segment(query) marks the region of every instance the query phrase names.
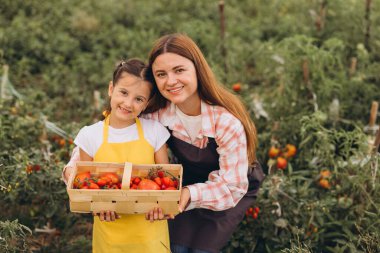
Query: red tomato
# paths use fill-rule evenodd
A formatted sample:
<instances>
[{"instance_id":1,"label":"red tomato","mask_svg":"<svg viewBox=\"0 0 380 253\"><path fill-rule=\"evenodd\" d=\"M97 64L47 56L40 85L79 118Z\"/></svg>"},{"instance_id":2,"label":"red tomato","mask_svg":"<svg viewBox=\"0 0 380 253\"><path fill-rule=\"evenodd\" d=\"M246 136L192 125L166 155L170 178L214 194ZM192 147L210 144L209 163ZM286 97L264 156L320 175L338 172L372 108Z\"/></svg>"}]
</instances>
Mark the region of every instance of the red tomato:
<instances>
[{"instance_id":1,"label":"red tomato","mask_svg":"<svg viewBox=\"0 0 380 253\"><path fill-rule=\"evenodd\" d=\"M77 189L82 187L83 185L84 187L84 183L88 181L89 179L90 181L91 175L89 171L86 172L78 173L75 178L74 180L73 187Z\"/></svg>"},{"instance_id":2,"label":"red tomato","mask_svg":"<svg viewBox=\"0 0 380 253\"><path fill-rule=\"evenodd\" d=\"M177 188L173 187L168 187L164 190L177 190Z\"/></svg>"},{"instance_id":3,"label":"red tomato","mask_svg":"<svg viewBox=\"0 0 380 253\"><path fill-rule=\"evenodd\" d=\"M232 85L232 89L236 92L242 91L241 90L241 84L240 83L236 83Z\"/></svg>"},{"instance_id":4,"label":"red tomato","mask_svg":"<svg viewBox=\"0 0 380 253\"><path fill-rule=\"evenodd\" d=\"M178 188L178 181L177 180L173 180L174 184L174 186L177 190Z\"/></svg>"},{"instance_id":5,"label":"red tomato","mask_svg":"<svg viewBox=\"0 0 380 253\"><path fill-rule=\"evenodd\" d=\"M97 183L91 182L90 182L88 187L90 188L88 189L100 189L99 185L95 184Z\"/></svg>"},{"instance_id":6,"label":"red tomato","mask_svg":"<svg viewBox=\"0 0 380 253\"><path fill-rule=\"evenodd\" d=\"M137 189L142 190L160 190L160 186L158 184L153 181L149 179L142 179L137 188Z\"/></svg>"},{"instance_id":7,"label":"red tomato","mask_svg":"<svg viewBox=\"0 0 380 253\"><path fill-rule=\"evenodd\" d=\"M99 178L96 183L97 183L98 186L103 187L107 184L107 181L105 179L101 178Z\"/></svg>"},{"instance_id":8,"label":"red tomato","mask_svg":"<svg viewBox=\"0 0 380 253\"><path fill-rule=\"evenodd\" d=\"M154 182L156 182L160 187L162 184L162 182L160 177L156 177L155 179L154 177Z\"/></svg>"},{"instance_id":9,"label":"red tomato","mask_svg":"<svg viewBox=\"0 0 380 253\"><path fill-rule=\"evenodd\" d=\"M167 187L174 187L174 183L172 179L169 177L164 177L161 179L162 183L163 184Z\"/></svg>"},{"instance_id":10,"label":"red tomato","mask_svg":"<svg viewBox=\"0 0 380 253\"><path fill-rule=\"evenodd\" d=\"M291 157L295 156L297 152L297 148L293 145L291 144L287 144L285 148L286 150L285 157Z\"/></svg>"},{"instance_id":11,"label":"red tomato","mask_svg":"<svg viewBox=\"0 0 380 253\"><path fill-rule=\"evenodd\" d=\"M286 159L282 157L278 157L277 160L277 168L280 169L284 170L287 166L287 161Z\"/></svg>"},{"instance_id":12,"label":"red tomato","mask_svg":"<svg viewBox=\"0 0 380 253\"><path fill-rule=\"evenodd\" d=\"M257 219L258 215L259 214L255 212L255 213L252 214L253 219Z\"/></svg>"},{"instance_id":13,"label":"red tomato","mask_svg":"<svg viewBox=\"0 0 380 253\"><path fill-rule=\"evenodd\" d=\"M133 183L137 185L141 182L141 178L137 177L133 179Z\"/></svg>"},{"instance_id":14,"label":"red tomato","mask_svg":"<svg viewBox=\"0 0 380 253\"><path fill-rule=\"evenodd\" d=\"M108 173L107 173L101 176L104 177L109 177L111 180L113 184L115 184L119 182L119 178L117 174L115 173L110 172Z\"/></svg>"},{"instance_id":15,"label":"red tomato","mask_svg":"<svg viewBox=\"0 0 380 253\"><path fill-rule=\"evenodd\" d=\"M272 146L269 151L268 154L270 158L274 158L278 156L280 152L281 151L277 148L273 146Z\"/></svg>"},{"instance_id":16,"label":"red tomato","mask_svg":"<svg viewBox=\"0 0 380 253\"><path fill-rule=\"evenodd\" d=\"M164 172L162 171L158 171L157 174L159 178L163 178L164 176Z\"/></svg>"},{"instance_id":17,"label":"red tomato","mask_svg":"<svg viewBox=\"0 0 380 253\"><path fill-rule=\"evenodd\" d=\"M254 210L254 212L259 213L260 211L259 207L255 207Z\"/></svg>"}]
</instances>

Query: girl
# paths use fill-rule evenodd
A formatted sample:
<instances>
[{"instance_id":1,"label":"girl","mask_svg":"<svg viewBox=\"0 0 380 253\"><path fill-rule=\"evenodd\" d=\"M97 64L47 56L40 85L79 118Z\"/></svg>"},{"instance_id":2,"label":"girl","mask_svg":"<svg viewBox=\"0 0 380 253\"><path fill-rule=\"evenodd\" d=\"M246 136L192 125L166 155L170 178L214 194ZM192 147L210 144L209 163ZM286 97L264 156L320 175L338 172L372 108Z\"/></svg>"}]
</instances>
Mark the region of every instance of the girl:
<instances>
[{"instance_id":1,"label":"girl","mask_svg":"<svg viewBox=\"0 0 380 253\"><path fill-rule=\"evenodd\" d=\"M162 125L156 121L137 118L146 107L154 92L153 85L142 77L142 73L145 68L144 62L133 59L128 61L120 63L114 71L113 78L109 85L108 92L110 99L110 106L104 120L81 129L74 142L79 148L79 159L83 161L108 162L129 162L139 164L168 163L168 156L165 144L170 135ZM126 215L121 217L114 213L107 211L94 217L93 236L93 252L111 253L132 252L169 252L169 239L167 221L151 222L146 221L144 215ZM67 166L63 176L67 180L73 168Z\"/></svg>"},{"instance_id":2,"label":"girl","mask_svg":"<svg viewBox=\"0 0 380 253\"><path fill-rule=\"evenodd\" d=\"M187 35L177 34L171 34L160 38L154 45L149 57L147 78L156 85L159 91L152 104L145 112L151 112L144 117L158 120L169 129L171 136L168 142L169 147L178 161L184 166L183 179L183 187L179 207L182 212L169 222L171 248L174 253L191 252L220 252L221 248L227 243L233 232L241 221L247 208L252 205L263 177L262 168L255 162L256 136L256 129L245 108L238 98L218 84L202 53L195 43ZM248 173L249 166L255 168Z\"/></svg>"}]
</instances>

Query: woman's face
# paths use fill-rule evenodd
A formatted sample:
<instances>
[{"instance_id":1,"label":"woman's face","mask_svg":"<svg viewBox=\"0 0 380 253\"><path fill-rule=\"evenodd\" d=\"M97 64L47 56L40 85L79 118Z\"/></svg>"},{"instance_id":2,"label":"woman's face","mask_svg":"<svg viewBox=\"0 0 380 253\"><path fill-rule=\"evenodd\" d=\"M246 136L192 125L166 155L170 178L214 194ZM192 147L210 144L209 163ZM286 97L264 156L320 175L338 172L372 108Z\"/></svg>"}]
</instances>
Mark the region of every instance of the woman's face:
<instances>
[{"instance_id":1,"label":"woman's face","mask_svg":"<svg viewBox=\"0 0 380 253\"><path fill-rule=\"evenodd\" d=\"M144 81L137 77L133 75L124 72L114 86L110 82L108 94L111 98L111 126L118 128L125 127L134 123L134 119L145 109L149 100L152 86L149 82Z\"/></svg>"},{"instance_id":2,"label":"woman's face","mask_svg":"<svg viewBox=\"0 0 380 253\"><path fill-rule=\"evenodd\" d=\"M152 68L155 80L160 93L167 99L178 106L182 111L182 108L191 108L191 106L200 104L200 98L197 91L197 76L195 67L192 61L184 57L174 53L165 53L158 56L153 63Z\"/></svg>"}]
</instances>

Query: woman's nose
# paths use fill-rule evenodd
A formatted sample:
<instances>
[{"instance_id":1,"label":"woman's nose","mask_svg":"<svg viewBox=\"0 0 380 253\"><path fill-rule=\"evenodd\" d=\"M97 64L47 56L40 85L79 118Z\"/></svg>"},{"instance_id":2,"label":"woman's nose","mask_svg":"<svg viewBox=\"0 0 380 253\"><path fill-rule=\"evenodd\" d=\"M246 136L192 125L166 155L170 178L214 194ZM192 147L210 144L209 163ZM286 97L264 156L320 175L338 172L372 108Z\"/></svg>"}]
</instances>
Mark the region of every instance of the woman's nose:
<instances>
[{"instance_id":1,"label":"woman's nose","mask_svg":"<svg viewBox=\"0 0 380 253\"><path fill-rule=\"evenodd\" d=\"M178 81L175 75L173 74L168 74L167 84L169 85L173 85L177 84Z\"/></svg>"}]
</instances>

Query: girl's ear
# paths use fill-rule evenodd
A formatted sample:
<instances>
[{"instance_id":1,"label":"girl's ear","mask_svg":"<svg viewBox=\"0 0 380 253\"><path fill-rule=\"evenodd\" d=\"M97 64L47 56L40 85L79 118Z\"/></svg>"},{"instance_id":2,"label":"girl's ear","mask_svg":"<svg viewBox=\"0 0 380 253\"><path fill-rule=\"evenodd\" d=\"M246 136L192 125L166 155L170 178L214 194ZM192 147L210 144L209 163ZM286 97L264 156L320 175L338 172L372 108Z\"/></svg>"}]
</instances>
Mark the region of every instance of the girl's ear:
<instances>
[{"instance_id":1,"label":"girl's ear","mask_svg":"<svg viewBox=\"0 0 380 253\"><path fill-rule=\"evenodd\" d=\"M113 87L114 89L113 83L111 80L109 83L108 94L110 98L113 92Z\"/></svg>"}]
</instances>

